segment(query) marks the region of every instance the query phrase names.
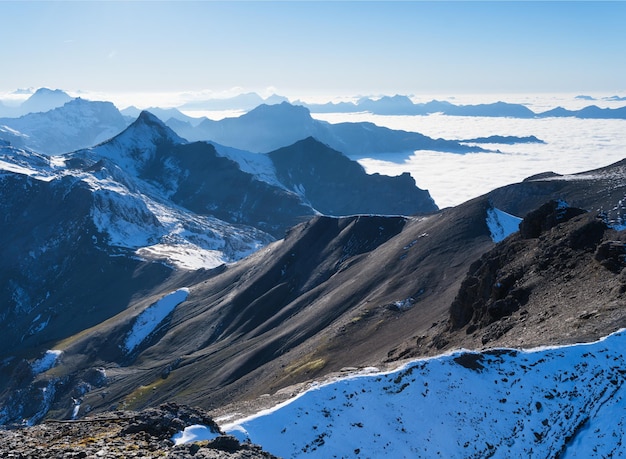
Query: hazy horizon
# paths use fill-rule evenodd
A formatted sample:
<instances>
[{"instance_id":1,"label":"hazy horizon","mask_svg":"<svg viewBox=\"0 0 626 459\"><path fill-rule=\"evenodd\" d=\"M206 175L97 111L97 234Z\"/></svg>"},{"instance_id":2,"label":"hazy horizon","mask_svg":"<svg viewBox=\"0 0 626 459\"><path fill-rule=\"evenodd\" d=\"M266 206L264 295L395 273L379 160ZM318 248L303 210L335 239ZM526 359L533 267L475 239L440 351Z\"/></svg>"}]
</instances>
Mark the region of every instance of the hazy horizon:
<instances>
[{"instance_id":1,"label":"hazy horizon","mask_svg":"<svg viewBox=\"0 0 626 459\"><path fill-rule=\"evenodd\" d=\"M5 19L0 35L3 45L0 58L8 70L0 83L0 93L10 93L19 88L60 88L70 92L87 91L93 94L134 94L138 101L141 94L205 94L210 97L235 91L316 98L380 94L478 94L551 92L620 94L626 92L626 62L620 58L626 41L626 2L413 2L291 1L275 2L166 1L162 2L138 1L129 2L5 1L0 2L0 14Z\"/></svg>"}]
</instances>

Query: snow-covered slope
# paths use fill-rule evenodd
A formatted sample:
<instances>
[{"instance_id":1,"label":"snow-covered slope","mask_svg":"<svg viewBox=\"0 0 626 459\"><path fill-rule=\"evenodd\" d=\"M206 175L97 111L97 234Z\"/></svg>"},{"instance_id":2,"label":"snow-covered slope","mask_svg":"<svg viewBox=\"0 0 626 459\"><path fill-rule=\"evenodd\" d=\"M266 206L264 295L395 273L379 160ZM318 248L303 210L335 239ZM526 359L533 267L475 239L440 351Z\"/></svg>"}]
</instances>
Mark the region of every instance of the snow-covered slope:
<instances>
[{"instance_id":1,"label":"snow-covered slope","mask_svg":"<svg viewBox=\"0 0 626 459\"><path fill-rule=\"evenodd\" d=\"M113 159L117 160L132 172L137 162L122 154L139 150L119 148L106 144L89 154L50 157L8 145L0 146L0 174L18 174L35 180L55 183L65 178L80 182L90 190L92 196L91 215L93 224L104 237L103 241L93 240L97 244L134 250L140 256L151 259L160 259L185 269L212 268L244 257L271 241L272 237L254 228L233 225L209 216L198 215L169 201L163 192L122 169ZM151 155L150 148L153 132L147 132L145 139L138 143L146 146L140 154Z\"/></svg>"},{"instance_id":2,"label":"snow-covered slope","mask_svg":"<svg viewBox=\"0 0 626 459\"><path fill-rule=\"evenodd\" d=\"M4 126L5 131L8 127L13 131L10 140L14 140L16 136L20 138L21 145L38 152L53 155L88 147L111 138L126 127L126 121L114 105L109 102L88 101L83 99L77 98L66 103L62 106L43 113L30 113L18 118L0 118L0 125Z\"/></svg>"},{"instance_id":3,"label":"snow-covered slope","mask_svg":"<svg viewBox=\"0 0 626 459\"><path fill-rule=\"evenodd\" d=\"M223 429L242 439L249 439L274 454L284 457L445 457L449 458L616 457L626 453L622 440L626 434L626 361L623 351L626 341L626 333L622 331L591 344L520 351L513 349L496 349L481 353L461 351L445 356L413 362L396 371L355 376L314 386L304 394L270 411L224 425Z\"/></svg>"}]
</instances>

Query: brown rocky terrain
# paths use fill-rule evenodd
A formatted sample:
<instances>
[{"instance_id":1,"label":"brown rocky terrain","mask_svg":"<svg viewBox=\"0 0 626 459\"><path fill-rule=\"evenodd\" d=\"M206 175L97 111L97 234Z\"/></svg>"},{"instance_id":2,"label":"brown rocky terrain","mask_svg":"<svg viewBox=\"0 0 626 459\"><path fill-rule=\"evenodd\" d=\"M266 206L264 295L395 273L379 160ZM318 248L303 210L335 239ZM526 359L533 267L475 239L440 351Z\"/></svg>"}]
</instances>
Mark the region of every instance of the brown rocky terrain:
<instances>
[{"instance_id":1,"label":"brown rocky terrain","mask_svg":"<svg viewBox=\"0 0 626 459\"><path fill-rule=\"evenodd\" d=\"M36 426L6 430L0 430L0 457L20 459L35 458L116 458L235 459L274 458L275 456L265 452L258 446L246 443L242 445L235 437L221 434L210 440L175 446L170 438L189 425L200 424L210 427L213 432L219 432L219 428L211 418L203 411L171 404L167 404L138 412L126 411L116 411L72 421L49 421Z\"/></svg>"},{"instance_id":2,"label":"brown rocky terrain","mask_svg":"<svg viewBox=\"0 0 626 459\"><path fill-rule=\"evenodd\" d=\"M424 347L434 347L440 350L461 348L480 349L498 347L530 347L592 341L626 326L626 233L608 228L597 212L588 212L575 208L560 208L557 202L551 201L528 215L521 223L519 233L511 236L484 254L471 265L450 307L449 318L444 330L433 336L418 336L391 352L390 359L421 355L425 352Z\"/></svg>"}]
</instances>

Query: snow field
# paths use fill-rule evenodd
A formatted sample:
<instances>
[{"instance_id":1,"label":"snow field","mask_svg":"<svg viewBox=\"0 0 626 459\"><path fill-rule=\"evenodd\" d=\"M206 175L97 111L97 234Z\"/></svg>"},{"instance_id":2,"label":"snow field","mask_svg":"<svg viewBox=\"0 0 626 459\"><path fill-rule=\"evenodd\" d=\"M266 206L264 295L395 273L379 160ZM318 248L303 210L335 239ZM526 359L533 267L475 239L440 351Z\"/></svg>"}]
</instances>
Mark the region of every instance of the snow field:
<instances>
[{"instance_id":1,"label":"snow field","mask_svg":"<svg viewBox=\"0 0 626 459\"><path fill-rule=\"evenodd\" d=\"M622 331L596 343L525 351L501 349L481 353L459 352L441 357L417 361L392 373L353 377L317 387L272 411L224 425L225 432L261 445L269 452L284 457L415 457L480 458L489 456L501 458L556 457L604 457L626 452L620 441L626 434L626 403L625 398L626 364L622 351L626 342L626 334Z\"/></svg>"}]
</instances>

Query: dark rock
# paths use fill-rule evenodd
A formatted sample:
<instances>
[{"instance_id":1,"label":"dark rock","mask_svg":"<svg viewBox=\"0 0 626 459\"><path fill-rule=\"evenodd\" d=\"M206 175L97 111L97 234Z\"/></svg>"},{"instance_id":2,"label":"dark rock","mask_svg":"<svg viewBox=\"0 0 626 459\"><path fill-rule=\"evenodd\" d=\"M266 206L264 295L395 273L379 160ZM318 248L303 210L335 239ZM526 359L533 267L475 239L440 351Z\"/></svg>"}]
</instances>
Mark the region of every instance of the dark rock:
<instances>
[{"instance_id":1,"label":"dark rock","mask_svg":"<svg viewBox=\"0 0 626 459\"><path fill-rule=\"evenodd\" d=\"M576 208L568 207L562 203L555 201L550 201L533 211L527 214L520 224L519 227L521 237L525 239L536 238L542 233L552 228L558 224L567 221L572 218L585 212L584 210Z\"/></svg>"},{"instance_id":2,"label":"dark rock","mask_svg":"<svg viewBox=\"0 0 626 459\"><path fill-rule=\"evenodd\" d=\"M623 269L626 265L626 243L619 241L607 241L598 245L593 258L609 270L617 273Z\"/></svg>"}]
</instances>

